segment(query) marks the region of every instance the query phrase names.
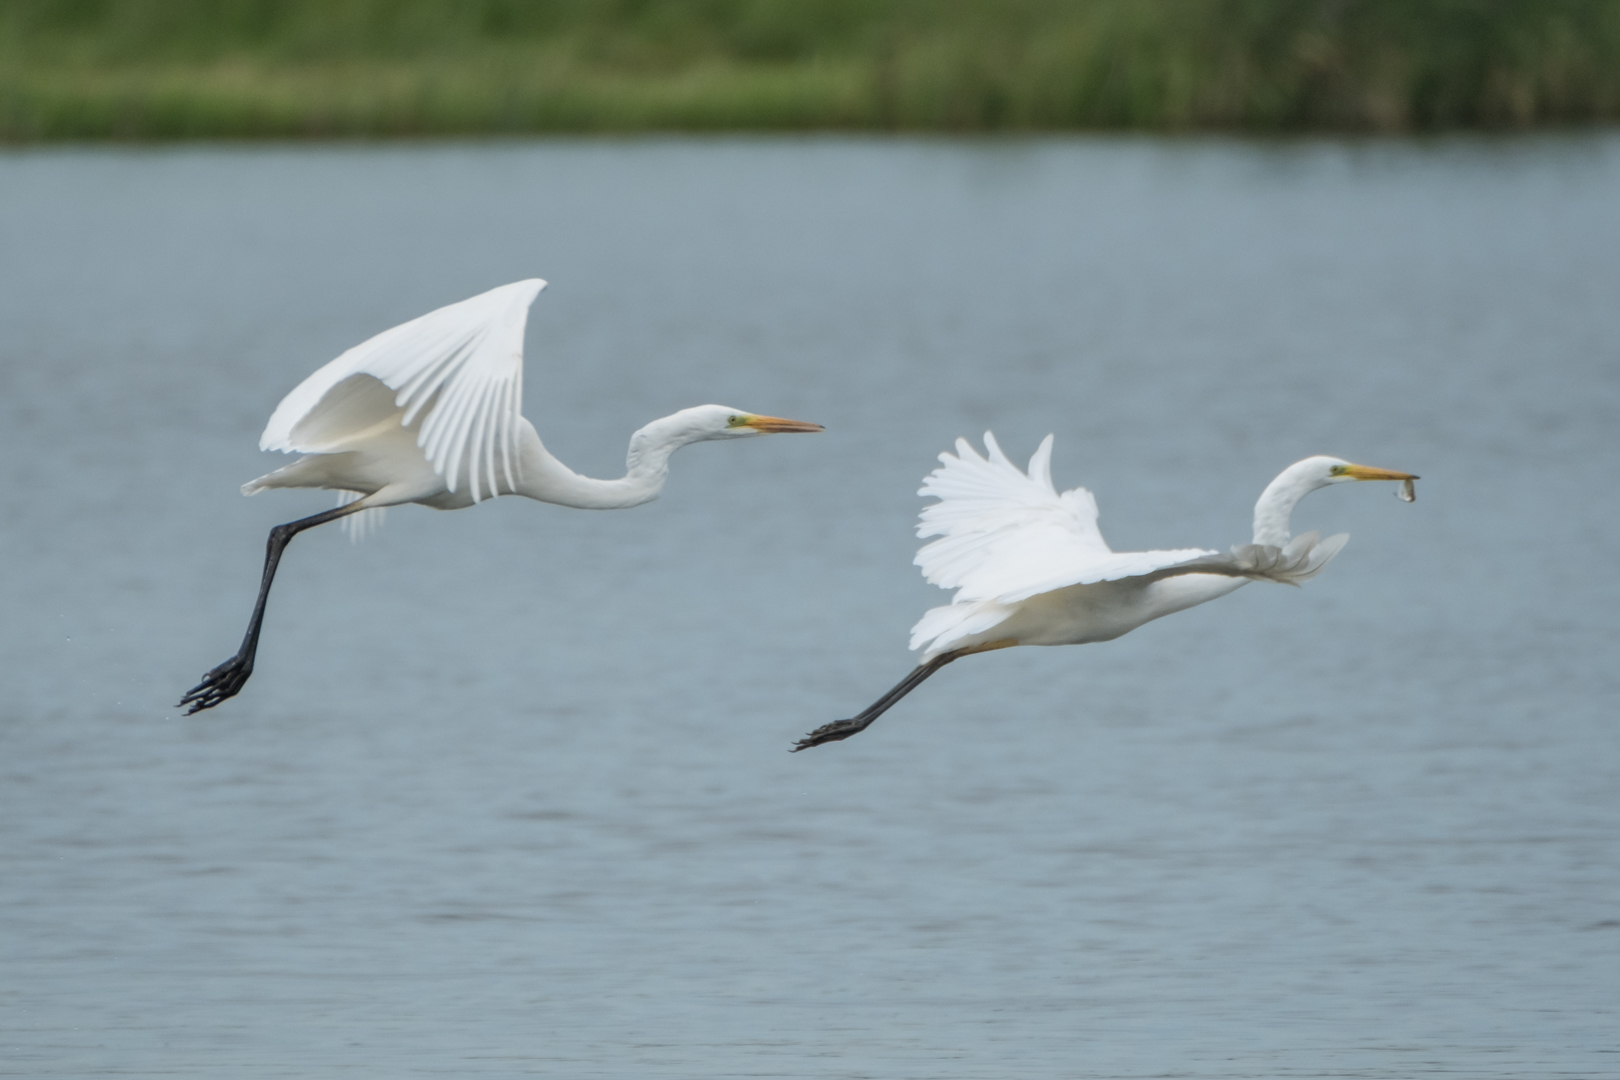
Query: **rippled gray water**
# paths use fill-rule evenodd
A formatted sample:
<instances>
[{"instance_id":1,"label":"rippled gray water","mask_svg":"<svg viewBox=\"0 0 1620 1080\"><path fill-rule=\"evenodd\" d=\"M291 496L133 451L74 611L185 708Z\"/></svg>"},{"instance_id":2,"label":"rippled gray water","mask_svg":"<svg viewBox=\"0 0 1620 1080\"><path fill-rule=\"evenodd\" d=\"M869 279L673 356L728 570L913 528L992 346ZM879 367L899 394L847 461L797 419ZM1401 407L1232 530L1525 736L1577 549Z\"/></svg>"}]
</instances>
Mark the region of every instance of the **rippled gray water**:
<instances>
[{"instance_id":1,"label":"rippled gray water","mask_svg":"<svg viewBox=\"0 0 1620 1080\"><path fill-rule=\"evenodd\" d=\"M1620 383L1620 137L1600 135L1505 141L682 141L6 152L0 170L0 1075L240 1077L1591 1077L1620 1075L1620 757L1616 476ZM237 645L268 526L329 506L322 493L236 494L267 466L255 439L278 398L329 357L384 327L490 286L534 274L553 280L530 319L527 411L560 457L592 475L617 475L629 431L654 416L704 401L825 422L827 434L685 449L661 502L597 515L508 499L455 514L406 507L364 545L323 528L290 548L248 691L213 713L181 719L172 702ZM1252 500L1280 467L1316 451L1424 474L1413 507L1369 483L1312 495L1295 526L1353 533L1347 552L1305 590L1259 585L1105 645L1001 652L952 666L857 740L789 756L791 738L868 703L909 667L906 629L939 594L910 567L916 483L953 438L992 429L1020 457L1053 430L1057 482L1093 488L1117 549L1246 541Z\"/></svg>"}]
</instances>

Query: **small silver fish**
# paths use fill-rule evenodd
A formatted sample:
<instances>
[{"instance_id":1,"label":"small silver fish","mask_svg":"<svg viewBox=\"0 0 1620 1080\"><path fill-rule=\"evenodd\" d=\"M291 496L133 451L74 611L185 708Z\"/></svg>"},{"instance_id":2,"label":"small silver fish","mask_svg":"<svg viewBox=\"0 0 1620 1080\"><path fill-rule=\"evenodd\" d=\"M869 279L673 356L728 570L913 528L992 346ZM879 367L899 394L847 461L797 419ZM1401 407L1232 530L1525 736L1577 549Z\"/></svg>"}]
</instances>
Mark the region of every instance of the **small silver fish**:
<instances>
[{"instance_id":1,"label":"small silver fish","mask_svg":"<svg viewBox=\"0 0 1620 1080\"><path fill-rule=\"evenodd\" d=\"M1415 485L1413 480L1409 479L1403 481L1395 493L1396 497L1407 503L1411 503L1415 501Z\"/></svg>"}]
</instances>

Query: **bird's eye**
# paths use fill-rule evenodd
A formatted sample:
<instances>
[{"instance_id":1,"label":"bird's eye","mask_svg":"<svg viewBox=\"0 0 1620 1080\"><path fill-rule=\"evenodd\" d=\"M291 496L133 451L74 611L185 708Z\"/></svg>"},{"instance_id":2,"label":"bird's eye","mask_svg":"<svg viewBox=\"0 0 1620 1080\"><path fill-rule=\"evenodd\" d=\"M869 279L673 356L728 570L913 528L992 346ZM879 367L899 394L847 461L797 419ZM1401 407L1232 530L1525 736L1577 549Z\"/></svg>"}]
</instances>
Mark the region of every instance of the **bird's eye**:
<instances>
[{"instance_id":1,"label":"bird's eye","mask_svg":"<svg viewBox=\"0 0 1620 1080\"><path fill-rule=\"evenodd\" d=\"M742 426L745 422L745 418L739 415L733 415L728 418L728 427L735 427Z\"/></svg>"},{"instance_id":2,"label":"bird's eye","mask_svg":"<svg viewBox=\"0 0 1620 1080\"><path fill-rule=\"evenodd\" d=\"M1348 467L1344 465L1333 465L1330 470L1330 474L1334 476L1340 476L1345 474Z\"/></svg>"}]
</instances>

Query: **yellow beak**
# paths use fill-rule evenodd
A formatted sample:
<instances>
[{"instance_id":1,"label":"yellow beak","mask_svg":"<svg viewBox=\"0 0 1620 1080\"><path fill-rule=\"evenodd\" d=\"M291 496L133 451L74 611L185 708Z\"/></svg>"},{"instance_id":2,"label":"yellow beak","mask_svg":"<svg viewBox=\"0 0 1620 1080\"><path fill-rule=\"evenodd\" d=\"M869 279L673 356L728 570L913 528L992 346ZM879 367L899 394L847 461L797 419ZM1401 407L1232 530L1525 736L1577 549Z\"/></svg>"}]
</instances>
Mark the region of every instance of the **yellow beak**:
<instances>
[{"instance_id":1,"label":"yellow beak","mask_svg":"<svg viewBox=\"0 0 1620 1080\"><path fill-rule=\"evenodd\" d=\"M752 415L747 418L742 425L764 433L810 433L824 431L824 426L814 423L768 416Z\"/></svg>"},{"instance_id":2,"label":"yellow beak","mask_svg":"<svg viewBox=\"0 0 1620 1080\"><path fill-rule=\"evenodd\" d=\"M1339 475L1349 476L1357 480L1375 480L1394 481L1415 480L1420 478L1413 474L1373 467L1352 464L1340 467L1336 470Z\"/></svg>"}]
</instances>

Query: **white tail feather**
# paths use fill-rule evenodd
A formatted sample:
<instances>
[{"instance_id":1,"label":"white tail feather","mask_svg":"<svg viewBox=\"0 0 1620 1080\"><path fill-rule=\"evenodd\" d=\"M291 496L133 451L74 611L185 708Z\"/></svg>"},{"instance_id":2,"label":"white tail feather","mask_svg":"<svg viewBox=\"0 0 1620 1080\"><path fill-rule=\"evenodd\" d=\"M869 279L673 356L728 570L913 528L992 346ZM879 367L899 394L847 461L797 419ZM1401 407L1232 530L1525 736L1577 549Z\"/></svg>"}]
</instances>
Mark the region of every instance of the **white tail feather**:
<instances>
[{"instance_id":1,"label":"white tail feather","mask_svg":"<svg viewBox=\"0 0 1620 1080\"><path fill-rule=\"evenodd\" d=\"M382 527L385 522L387 507L374 507L355 512L341 519L343 530L352 543L358 543ZM362 493L344 490L339 490L338 495L337 507L346 506L363 497Z\"/></svg>"}]
</instances>

